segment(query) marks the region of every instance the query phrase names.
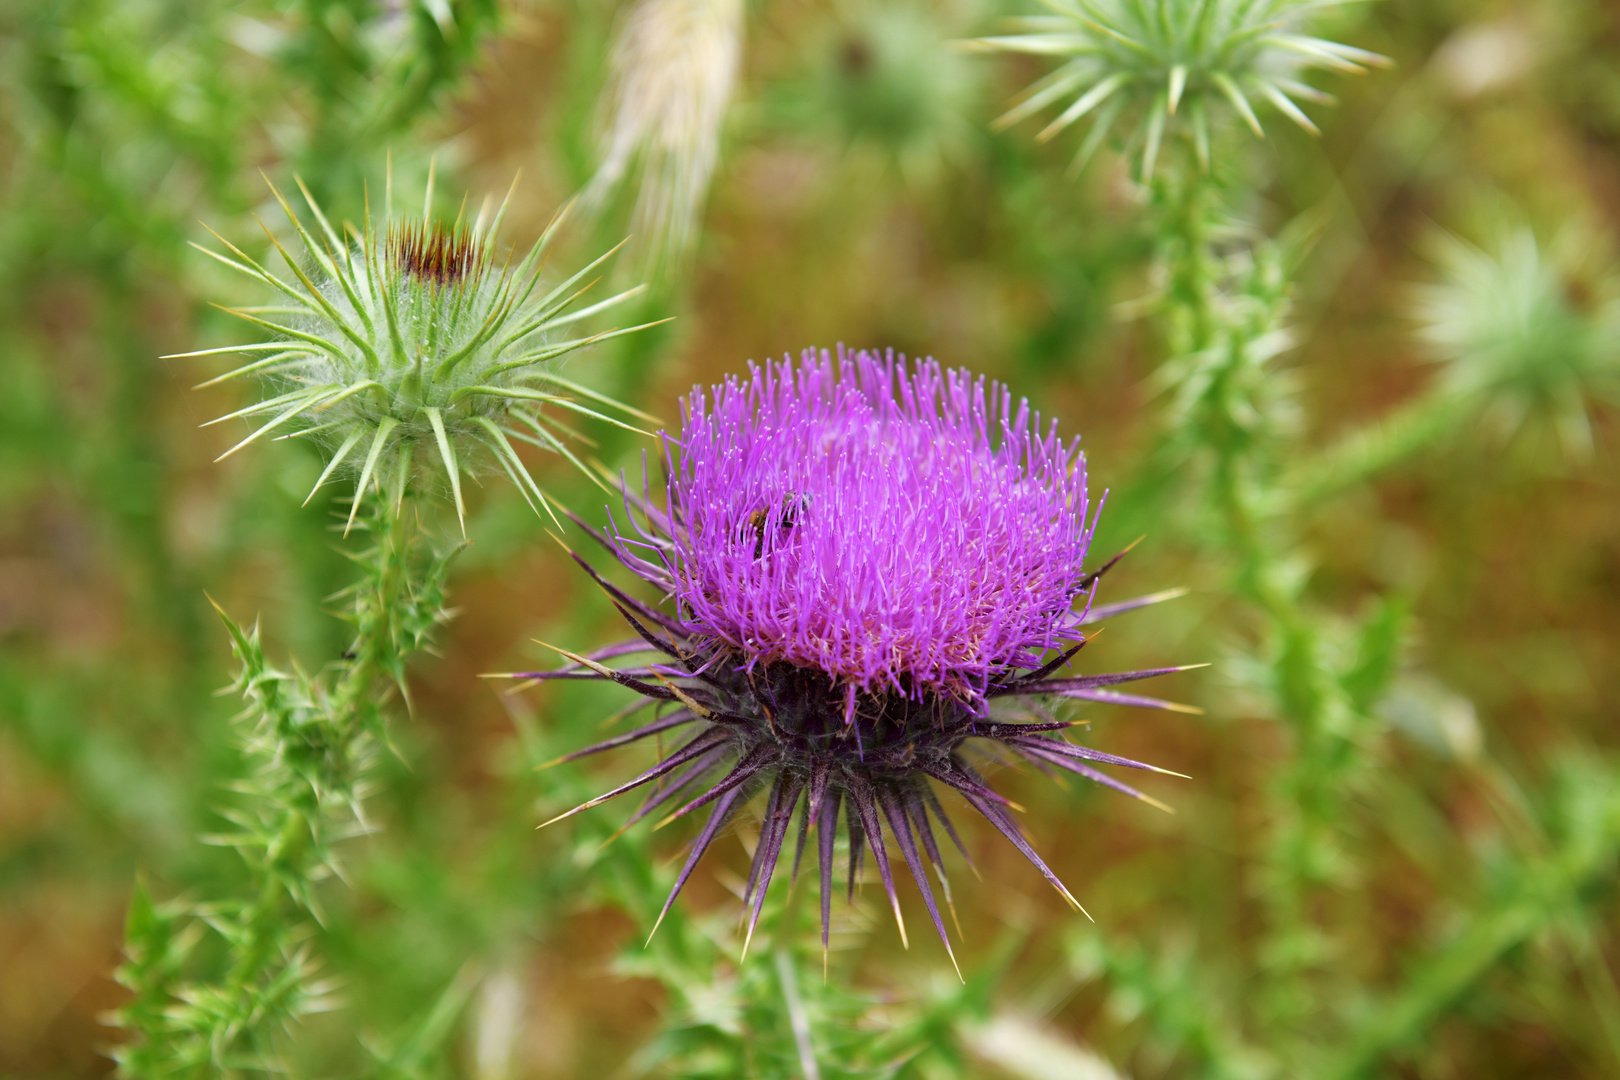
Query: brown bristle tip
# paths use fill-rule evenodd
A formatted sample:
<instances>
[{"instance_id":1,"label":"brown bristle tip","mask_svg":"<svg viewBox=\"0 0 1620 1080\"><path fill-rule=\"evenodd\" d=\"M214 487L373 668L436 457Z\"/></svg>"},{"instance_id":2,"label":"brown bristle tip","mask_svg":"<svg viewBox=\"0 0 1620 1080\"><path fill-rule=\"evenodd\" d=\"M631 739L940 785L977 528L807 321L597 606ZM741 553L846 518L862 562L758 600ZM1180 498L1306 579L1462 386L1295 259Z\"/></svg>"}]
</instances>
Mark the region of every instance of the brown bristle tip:
<instances>
[{"instance_id":1,"label":"brown bristle tip","mask_svg":"<svg viewBox=\"0 0 1620 1080\"><path fill-rule=\"evenodd\" d=\"M413 224L396 225L390 229L387 241L387 251L395 266L408 276L440 285L452 284L464 280L487 262L486 253L470 231L436 222L431 225Z\"/></svg>"}]
</instances>

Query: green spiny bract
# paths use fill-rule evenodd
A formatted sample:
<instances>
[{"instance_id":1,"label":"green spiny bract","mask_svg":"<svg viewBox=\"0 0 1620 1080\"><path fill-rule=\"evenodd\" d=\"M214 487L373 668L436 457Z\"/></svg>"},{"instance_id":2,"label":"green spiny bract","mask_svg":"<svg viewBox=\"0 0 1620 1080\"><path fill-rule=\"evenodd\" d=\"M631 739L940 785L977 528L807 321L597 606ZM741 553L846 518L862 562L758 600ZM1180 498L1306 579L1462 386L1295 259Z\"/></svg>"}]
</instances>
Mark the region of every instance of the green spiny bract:
<instances>
[{"instance_id":1,"label":"green spiny bract","mask_svg":"<svg viewBox=\"0 0 1620 1080\"><path fill-rule=\"evenodd\" d=\"M1125 152L1141 149L1140 172L1150 180L1165 138L1181 135L1190 140L1201 169L1208 170L1211 140L1217 124L1236 116L1260 138L1264 132L1253 107L1256 100L1270 105L1312 134L1318 130L1296 102L1330 103L1334 99L1299 79L1304 69L1319 67L1354 73L1388 60L1376 54L1302 33L1302 26L1320 5L1289 0L1043 0L1057 14L1018 19L1015 25L1025 33L981 39L970 44L984 50L1062 57L1063 65L1028 88L1020 102L998 120L996 127L1008 127L1070 96L1074 99L1036 138L1045 142L1088 114L1096 113L1093 127L1074 158L1074 171L1081 169L1122 117L1132 126Z\"/></svg>"},{"instance_id":2,"label":"green spiny bract","mask_svg":"<svg viewBox=\"0 0 1620 1080\"><path fill-rule=\"evenodd\" d=\"M390 210L379 225L367 213L362 229L345 222L342 236L299 182L320 233L313 236L278 190L275 194L306 251L304 266L270 236L294 280L282 278L221 237L229 256L203 248L204 252L277 291L287 304L231 311L269 333L270 340L180 355L193 356L236 352L267 354L202 385L250 374L264 377L278 392L210 423L241 417L269 417L222 458L278 429L297 424L292 434L317 436L332 449L315 491L342 466L359 467L349 524L371 485L395 491L418 470L442 469L464 523L460 478L472 455L488 452L535 508L546 498L515 452L514 440L554 451L583 466L562 440L570 433L543 410L546 405L628 427L580 400L631 412L635 410L557 375L547 363L588 344L645 328L627 327L590 335L566 334L565 329L632 296L633 288L586 307L573 307L592 282L579 283L614 251L605 254L547 292L540 289L540 263L561 222L560 214L517 265L497 260L495 241L507 205L486 224L486 213L445 226L425 208L421 219L397 219Z\"/></svg>"}]
</instances>

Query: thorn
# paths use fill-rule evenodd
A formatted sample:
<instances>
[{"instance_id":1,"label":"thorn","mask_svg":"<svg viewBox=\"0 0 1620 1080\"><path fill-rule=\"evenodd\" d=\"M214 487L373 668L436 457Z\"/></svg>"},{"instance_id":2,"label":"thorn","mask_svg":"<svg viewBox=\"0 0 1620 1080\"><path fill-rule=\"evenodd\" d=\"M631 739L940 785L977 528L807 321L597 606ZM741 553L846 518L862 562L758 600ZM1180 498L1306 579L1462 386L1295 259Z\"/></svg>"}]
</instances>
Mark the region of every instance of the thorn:
<instances>
[{"instance_id":1,"label":"thorn","mask_svg":"<svg viewBox=\"0 0 1620 1080\"><path fill-rule=\"evenodd\" d=\"M653 675L687 707L700 717L707 719L713 715L713 711L702 705L660 673L654 671Z\"/></svg>"},{"instance_id":2,"label":"thorn","mask_svg":"<svg viewBox=\"0 0 1620 1080\"><path fill-rule=\"evenodd\" d=\"M550 649L569 660L587 667L599 674L611 679L613 674L612 670L596 661L536 638L531 640L545 648Z\"/></svg>"},{"instance_id":3,"label":"thorn","mask_svg":"<svg viewBox=\"0 0 1620 1080\"><path fill-rule=\"evenodd\" d=\"M1179 101L1185 88L1188 72L1185 65L1175 65L1169 74L1168 97L1167 106L1169 115L1175 115Z\"/></svg>"},{"instance_id":4,"label":"thorn","mask_svg":"<svg viewBox=\"0 0 1620 1080\"><path fill-rule=\"evenodd\" d=\"M605 850L608 846L625 833L631 827L633 823L626 823L617 830L600 845L597 850L598 853ZM549 766L540 766L541 769Z\"/></svg>"},{"instance_id":5,"label":"thorn","mask_svg":"<svg viewBox=\"0 0 1620 1080\"><path fill-rule=\"evenodd\" d=\"M1060 883L1054 881L1055 886L1064 898L1076 909L1086 916L1094 924L1096 920L1089 913L1072 895L1067 888Z\"/></svg>"},{"instance_id":6,"label":"thorn","mask_svg":"<svg viewBox=\"0 0 1620 1080\"><path fill-rule=\"evenodd\" d=\"M898 900L897 896L891 896L891 904L897 923L898 928L902 941L903 948L909 951L909 943L904 922Z\"/></svg>"},{"instance_id":7,"label":"thorn","mask_svg":"<svg viewBox=\"0 0 1620 1080\"><path fill-rule=\"evenodd\" d=\"M649 947L652 939L656 934L670 907L667 907L661 912L656 921L644 944L644 948Z\"/></svg>"},{"instance_id":8,"label":"thorn","mask_svg":"<svg viewBox=\"0 0 1620 1080\"><path fill-rule=\"evenodd\" d=\"M535 827L536 831L571 816L600 804L601 798L596 798L588 801Z\"/></svg>"},{"instance_id":9,"label":"thorn","mask_svg":"<svg viewBox=\"0 0 1620 1080\"><path fill-rule=\"evenodd\" d=\"M1137 797L1142 801L1156 808L1172 815L1176 813L1174 808L1150 796L1139 793Z\"/></svg>"}]
</instances>

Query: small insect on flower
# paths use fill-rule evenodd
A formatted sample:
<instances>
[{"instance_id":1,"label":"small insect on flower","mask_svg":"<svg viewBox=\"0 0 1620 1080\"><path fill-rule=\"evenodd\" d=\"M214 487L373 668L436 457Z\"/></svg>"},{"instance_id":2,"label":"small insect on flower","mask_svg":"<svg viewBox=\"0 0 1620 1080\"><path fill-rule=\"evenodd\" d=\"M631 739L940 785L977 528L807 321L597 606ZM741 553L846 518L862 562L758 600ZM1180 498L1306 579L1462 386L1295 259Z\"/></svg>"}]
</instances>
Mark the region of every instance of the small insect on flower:
<instances>
[{"instance_id":1,"label":"small insect on flower","mask_svg":"<svg viewBox=\"0 0 1620 1080\"><path fill-rule=\"evenodd\" d=\"M976 744L1000 748L1042 768L1058 767L1146 800L1097 764L1166 771L1067 741L1041 700L1063 698L1185 709L1113 687L1182 668L1058 677L1085 644L1087 623L1177 594L1173 592L1092 607L1095 584L1112 563L1088 572L1083 565L1093 532L1082 457L1002 387L926 362L840 351L764 367L685 400L682 431L664 437L671 480L663 507L625 490L632 532L588 530L630 570L674 599L673 611L643 603L574 557L613 600L637 638L585 656L559 649L569 666L517 678L609 678L668 710L637 729L562 758L567 761L686 727L696 732L651 768L561 818L660 780L629 823L659 813L664 823L712 807L658 919L662 920L704 852L758 790L767 790L764 821L743 900L750 937L796 812L795 873L812 829L817 837L824 946L827 940L836 832L847 831L850 892L870 851L905 940L884 831L904 858L948 952L950 944L924 869L931 864L950 902L936 826L961 847L935 786L945 789L988 819L1077 908L1078 903L1027 841L969 751ZM610 668L603 661L640 652L664 656L641 666Z\"/></svg>"},{"instance_id":2,"label":"small insect on flower","mask_svg":"<svg viewBox=\"0 0 1620 1080\"><path fill-rule=\"evenodd\" d=\"M777 507L758 509L747 516L748 527L755 539L753 556L757 559L763 556L768 536L777 538L783 530L792 530L801 511L800 498L790 493L785 495Z\"/></svg>"},{"instance_id":3,"label":"small insect on flower","mask_svg":"<svg viewBox=\"0 0 1620 1080\"><path fill-rule=\"evenodd\" d=\"M1200 169L1208 170L1212 133L1223 118L1239 118L1258 138L1264 135L1253 102L1264 102L1313 135L1318 129L1296 102L1332 103L1333 97L1301 81L1305 68L1324 68L1353 73L1390 62L1383 56L1304 33L1304 28L1323 5L1302 0L1162 0L1154 5L1127 0L1044 0L1054 15L1019 18L1014 25L1024 33L980 39L967 44L974 49L1060 57L1063 65L1025 90L1022 100L996 122L996 128L1008 127L1058 102L1074 98L1036 138L1044 143L1087 115L1095 114L1092 129L1078 150L1071 171L1080 171L1123 116L1132 126L1125 153L1140 149L1140 175L1150 181L1165 139L1180 133L1190 138Z\"/></svg>"},{"instance_id":4,"label":"small insect on flower","mask_svg":"<svg viewBox=\"0 0 1620 1080\"><path fill-rule=\"evenodd\" d=\"M198 249L279 293L286 302L277 307L227 309L268 333L270 340L176 355L268 354L201 385L257 374L278 392L209 423L241 418L269 417L222 458L283 427L324 441L332 451L310 497L342 466L359 466L349 525L372 486L393 491L420 470L442 469L465 529L461 479L471 453L487 451L533 507L547 499L513 449L516 440L556 452L583 466L562 439L571 433L544 409L563 410L630 427L583 402L626 412L637 411L560 376L550 364L578 348L644 328L637 326L569 337L572 325L615 306L639 290L630 289L583 308L574 306L593 282L581 283L612 251L548 290L541 291L541 261L561 222L561 214L516 266L499 254L496 238L512 193L491 218L488 201L476 220L445 223L432 216L432 173L420 219L394 216L391 189L383 221L374 222L368 208L363 226L335 229L300 180L299 186L320 231L313 236L281 193L271 187L305 250L300 263L265 229L293 278L290 282L220 237L229 254Z\"/></svg>"}]
</instances>

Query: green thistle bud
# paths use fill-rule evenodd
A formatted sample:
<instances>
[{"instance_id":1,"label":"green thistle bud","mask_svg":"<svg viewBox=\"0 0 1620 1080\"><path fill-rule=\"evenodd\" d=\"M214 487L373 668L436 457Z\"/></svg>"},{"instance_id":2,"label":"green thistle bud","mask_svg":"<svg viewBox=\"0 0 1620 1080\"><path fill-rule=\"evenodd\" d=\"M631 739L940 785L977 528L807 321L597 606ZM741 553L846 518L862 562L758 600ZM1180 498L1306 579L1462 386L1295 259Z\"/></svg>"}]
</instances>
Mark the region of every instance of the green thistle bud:
<instances>
[{"instance_id":1,"label":"green thistle bud","mask_svg":"<svg viewBox=\"0 0 1620 1080\"><path fill-rule=\"evenodd\" d=\"M1383 56L1302 33L1302 26L1320 5L1300 0L1160 0L1152 5L1134 0L1044 0L1057 14L1015 20L1025 33L981 39L970 44L982 50L1064 57L1062 66L1027 89L1019 102L995 124L1006 128L1060 101L1074 98L1036 138L1044 143L1087 115L1094 116L1092 128L1076 155L1071 171L1078 172L1122 118L1130 128L1125 153L1140 151L1140 174L1149 181L1166 140L1179 137L1191 143L1201 169L1208 170L1212 133L1223 123L1237 117L1259 138L1264 134L1254 103L1270 105L1311 134L1318 131L1298 102L1332 103L1332 97L1301 81L1302 72L1312 67L1354 72L1389 63Z\"/></svg>"},{"instance_id":2,"label":"green thistle bud","mask_svg":"<svg viewBox=\"0 0 1620 1080\"><path fill-rule=\"evenodd\" d=\"M884 0L876 3L842 7L821 46L813 96L808 102L816 121L830 120L845 146L864 149L894 163L905 180L918 183L932 177L943 163L963 153L973 132L965 116L976 94L981 73L963 57L947 49L949 14L913 0Z\"/></svg>"},{"instance_id":3,"label":"green thistle bud","mask_svg":"<svg viewBox=\"0 0 1620 1080\"><path fill-rule=\"evenodd\" d=\"M1486 426L1505 440L1520 434L1551 437L1568 458L1585 459L1594 449L1588 401L1620 401L1620 278L1593 247L1590 233L1570 227L1545 249L1528 227L1505 228L1487 250L1445 232L1433 239L1432 252L1443 273L1442 280L1418 289L1414 313L1421 323L1420 334L1444 367L1440 386L1459 400L1476 400L1483 405Z\"/></svg>"},{"instance_id":4,"label":"green thistle bud","mask_svg":"<svg viewBox=\"0 0 1620 1080\"><path fill-rule=\"evenodd\" d=\"M311 496L342 467L360 470L348 525L372 487L399 492L418 470L443 470L465 531L461 476L474 456L487 453L537 511L547 500L515 452L513 442L527 442L583 465L562 440L568 433L550 413L560 409L639 431L591 406L595 404L626 412L637 411L559 376L550 363L583 346L645 328L637 325L584 336L566 332L575 324L627 300L639 286L585 307L574 307L592 283L580 284L613 250L546 292L540 288L539 265L561 222L561 213L516 266L497 256L496 238L508 203L487 221L488 205L471 224L460 216L449 226L432 218L432 174L421 219L395 218L391 205L379 225L367 211L362 229L346 222L340 235L299 180L320 235L312 235L280 192L271 187L305 250L303 266L270 235L293 280L279 276L215 233L230 254L198 249L277 292L286 302L278 306L227 310L269 333L269 340L177 355L265 354L203 386L247 375L261 376L277 393L209 423L239 418L268 418L221 459L278 430L316 437L332 449Z\"/></svg>"}]
</instances>

